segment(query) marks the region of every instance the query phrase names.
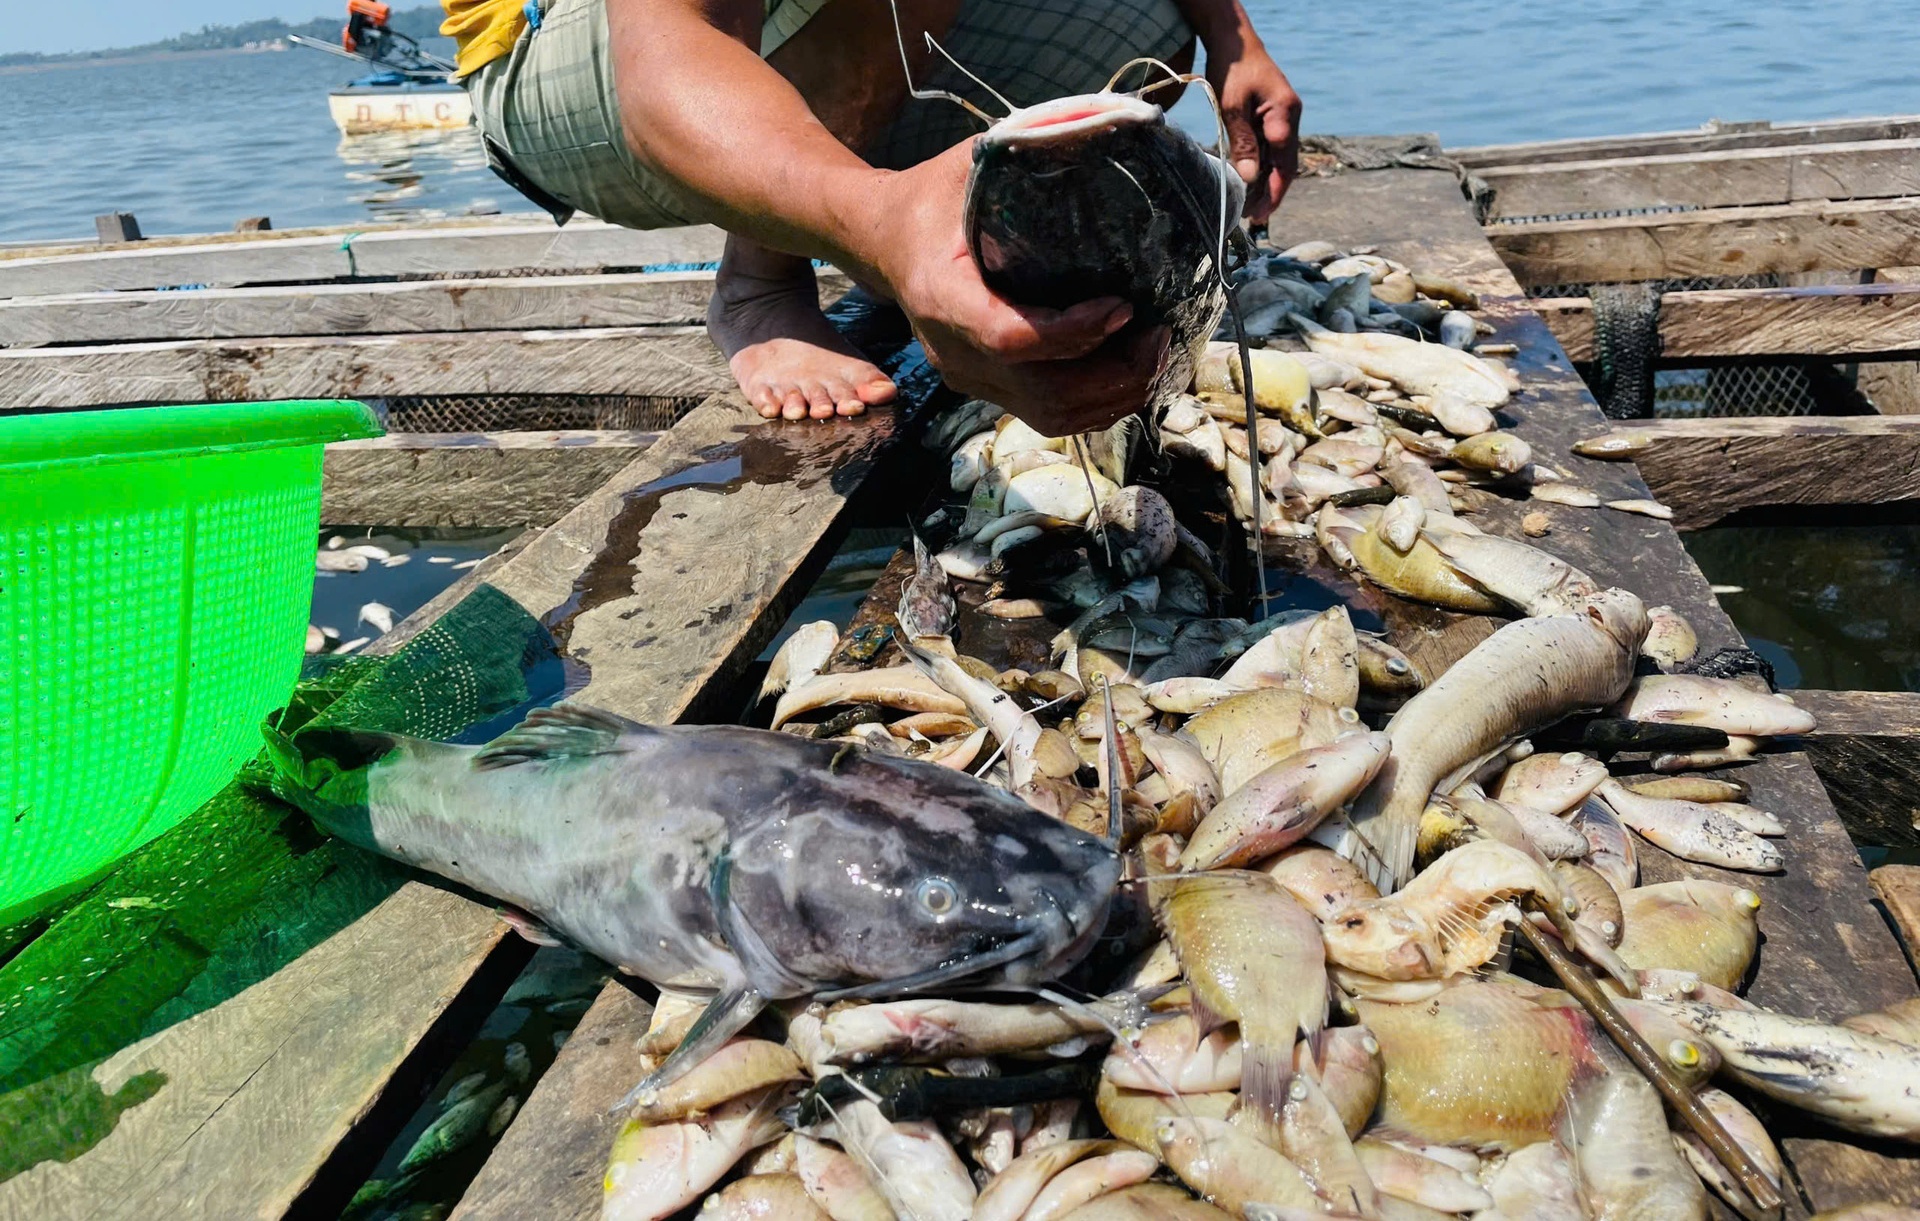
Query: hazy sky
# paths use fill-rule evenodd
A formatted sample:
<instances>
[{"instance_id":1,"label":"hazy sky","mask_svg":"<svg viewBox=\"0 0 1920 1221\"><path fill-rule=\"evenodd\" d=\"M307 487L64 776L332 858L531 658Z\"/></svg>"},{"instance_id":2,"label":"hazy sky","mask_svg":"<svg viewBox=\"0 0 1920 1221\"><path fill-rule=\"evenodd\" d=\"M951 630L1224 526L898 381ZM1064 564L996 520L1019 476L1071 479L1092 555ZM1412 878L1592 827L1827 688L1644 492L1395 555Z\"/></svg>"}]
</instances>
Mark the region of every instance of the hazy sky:
<instances>
[{"instance_id":1,"label":"hazy sky","mask_svg":"<svg viewBox=\"0 0 1920 1221\"><path fill-rule=\"evenodd\" d=\"M345 0L62 0L54 4L26 7L0 26L0 51L63 52L147 43L208 24L230 24L273 16L296 22L338 12L344 24ZM395 9L414 7L418 0L398 0Z\"/></svg>"}]
</instances>

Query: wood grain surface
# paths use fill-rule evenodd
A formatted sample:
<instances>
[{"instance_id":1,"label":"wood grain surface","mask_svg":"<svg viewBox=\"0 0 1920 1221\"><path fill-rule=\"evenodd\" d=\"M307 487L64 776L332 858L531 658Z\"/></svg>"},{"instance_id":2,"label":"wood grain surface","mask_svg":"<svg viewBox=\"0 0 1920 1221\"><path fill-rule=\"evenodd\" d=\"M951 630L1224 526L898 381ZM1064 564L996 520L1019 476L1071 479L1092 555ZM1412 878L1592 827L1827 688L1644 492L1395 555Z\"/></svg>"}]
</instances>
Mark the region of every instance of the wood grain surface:
<instances>
[{"instance_id":1,"label":"wood grain surface","mask_svg":"<svg viewBox=\"0 0 1920 1221\"><path fill-rule=\"evenodd\" d=\"M1659 327L1662 362L1678 363L1706 358L1746 358L1784 356L1860 356L1920 350L1920 284L1871 283L1840 286L1668 292L1660 298ZM1592 303L1588 298L1539 298L1532 303L1574 361L1594 360Z\"/></svg>"},{"instance_id":2,"label":"wood grain surface","mask_svg":"<svg viewBox=\"0 0 1920 1221\"><path fill-rule=\"evenodd\" d=\"M190 340L69 347L16 348L0 351L0 401L8 409L63 409L116 404L234 402L297 398L358 398L419 395L584 394L697 397L733 386L725 359L700 327L628 327L569 330L218 340Z\"/></svg>"},{"instance_id":3,"label":"wood grain surface","mask_svg":"<svg viewBox=\"0 0 1920 1221\"><path fill-rule=\"evenodd\" d=\"M1588 219L1489 225L1486 235L1523 285L1545 285L1787 273L1819 269L1853 270L1920 263L1920 199L1887 199L1720 208Z\"/></svg>"}]
</instances>

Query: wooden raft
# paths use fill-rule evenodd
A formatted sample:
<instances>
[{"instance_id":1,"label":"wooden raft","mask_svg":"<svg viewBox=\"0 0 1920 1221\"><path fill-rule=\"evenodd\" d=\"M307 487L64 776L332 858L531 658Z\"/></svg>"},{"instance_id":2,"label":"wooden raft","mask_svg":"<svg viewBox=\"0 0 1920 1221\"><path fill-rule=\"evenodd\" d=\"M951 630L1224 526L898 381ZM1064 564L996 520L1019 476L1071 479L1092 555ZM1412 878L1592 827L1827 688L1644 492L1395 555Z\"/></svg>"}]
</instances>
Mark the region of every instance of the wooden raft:
<instances>
[{"instance_id":1,"label":"wooden raft","mask_svg":"<svg viewBox=\"0 0 1920 1221\"><path fill-rule=\"evenodd\" d=\"M1431 172L1389 171L1301 182L1278 219L1282 241L1318 237L1348 245L1370 243L1420 269L1450 276L1486 293L1500 339L1521 345L1518 367L1528 390L1507 409L1510 420L1543 459L1568 466L1608 497L1645 496L1647 491L1630 465L1594 463L1568 456L1572 442L1605 428L1596 406L1551 335L1520 298L1519 288L1478 230L1449 177ZM1835 1019L1915 994L1914 975L1873 906L1864 870L1805 756L1785 752L1743 769L1760 803L1790 823L1789 870L1779 877L1736 876L1764 896L1761 924L1766 936L1754 997L1762 1003ZM587 1017L606 1037L573 1040L564 1049L453 1214L460 1221L493 1221L534 1216L566 1221L595 1217L613 1123L604 1110L639 1071L631 1040L641 1018L627 990L610 987ZM1740 641L1668 525L1647 518L1554 506L1525 505L1481 515L1482 524L1516 534L1519 511L1544 507L1555 527L1541 543L1602 579L1635 589L1652 603L1671 602L1693 621L1706 649ZM1790 1215L1877 1195L1920 1201L1920 1171L1910 1163L1808 1129L1783 1142L1796 1177ZM1444 614L1371 591L1353 592L1384 612L1400 643L1428 668L1442 669L1498 626L1496 620ZM899 580L910 568L903 553L872 591L856 623L890 622ZM1642 843L1644 880L1733 875L1681 863ZM1023 643L1016 623L999 649L1044 649L1049 624Z\"/></svg>"}]
</instances>

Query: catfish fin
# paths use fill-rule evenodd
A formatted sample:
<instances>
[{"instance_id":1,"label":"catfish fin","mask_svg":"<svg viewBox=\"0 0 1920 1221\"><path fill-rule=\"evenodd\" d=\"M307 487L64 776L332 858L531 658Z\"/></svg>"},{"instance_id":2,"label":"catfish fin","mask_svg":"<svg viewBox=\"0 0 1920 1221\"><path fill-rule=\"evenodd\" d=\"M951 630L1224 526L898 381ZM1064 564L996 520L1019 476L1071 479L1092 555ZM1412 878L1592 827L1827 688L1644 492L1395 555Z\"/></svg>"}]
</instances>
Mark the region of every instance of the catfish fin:
<instances>
[{"instance_id":1,"label":"catfish fin","mask_svg":"<svg viewBox=\"0 0 1920 1221\"><path fill-rule=\"evenodd\" d=\"M567 944L543 922L536 917L520 909L502 905L495 908L496 915L511 927L524 939L536 945L551 947L561 947Z\"/></svg>"},{"instance_id":2,"label":"catfish fin","mask_svg":"<svg viewBox=\"0 0 1920 1221\"><path fill-rule=\"evenodd\" d=\"M547 762L567 758L581 758L619 752L618 741L623 734L646 731L648 727L604 711L583 705L563 703L531 711L520 724L481 748L472 760L475 770L492 770L530 762Z\"/></svg>"},{"instance_id":3,"label":"catfish fin","mask_svg":"<svg viewBox=\"0 0 1920 1221\"><path fill-rule=\"evenodd\" d=\"M682 1040L659 1067L645 1077L610 1110L614 1113L624 1111L635 1103L678 1079L718 1050L757 1017L766 1004L765 997L750 987L742 985L715 995L691 1026Z\"/></svg>"}]
</instances>

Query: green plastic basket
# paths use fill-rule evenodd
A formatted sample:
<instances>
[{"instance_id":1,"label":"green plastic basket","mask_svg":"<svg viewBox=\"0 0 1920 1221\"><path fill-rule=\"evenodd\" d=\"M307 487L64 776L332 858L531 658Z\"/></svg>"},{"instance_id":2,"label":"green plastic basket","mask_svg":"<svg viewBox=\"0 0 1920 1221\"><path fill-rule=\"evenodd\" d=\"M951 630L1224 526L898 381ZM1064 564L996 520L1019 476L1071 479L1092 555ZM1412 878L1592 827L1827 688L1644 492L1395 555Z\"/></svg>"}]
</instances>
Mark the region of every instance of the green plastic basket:
<instances>
[{"instance_id":1,"label":"green plastic basket","mask_svg":"<svg viewBox=\"0 0 1920 1221\"><path fill-rule=\"evenodd\" d=\"M261 716L283 703L298 675L311 601L324 443L381 433L369 409L359 403L322 401L162 407L0 416L0 924L9 923L97 878L125 854L170 828L219 790L259 748Z\"/></svg>"}]
</instances>

